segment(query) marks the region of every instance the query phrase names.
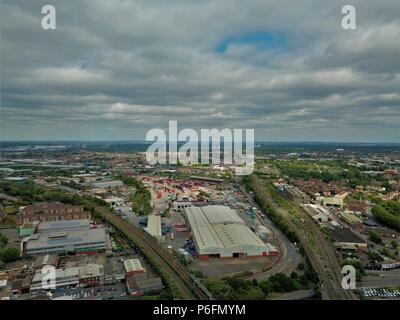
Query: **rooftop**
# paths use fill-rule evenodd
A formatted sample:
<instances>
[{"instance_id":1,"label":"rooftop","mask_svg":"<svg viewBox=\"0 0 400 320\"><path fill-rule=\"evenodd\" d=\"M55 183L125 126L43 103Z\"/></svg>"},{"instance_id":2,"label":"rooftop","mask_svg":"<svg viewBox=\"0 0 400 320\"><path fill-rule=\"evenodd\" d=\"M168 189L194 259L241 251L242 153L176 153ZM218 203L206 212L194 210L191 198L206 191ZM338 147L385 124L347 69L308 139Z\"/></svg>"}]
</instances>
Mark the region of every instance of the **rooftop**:
<instances>
[{"instance_id":1,"label":"rooftop","mask_svg":"<svg viewBox=\"0 0 400 320\"><path fill-rule=\"evenodd\" d=\"M253 248L267 248L263 242L245 225L242 219L238 216L234 210L226 206L218 206L194 207L189 207L185 209L186 216L189 222L199 250L203 254L215 252L219 252L237 250L240 252Z\"/></svg>"},{"instance_id":2,"label":"rooftop","mask_svg":"<svg viewBox=\"0 0 400 320\"><path fill-rule=\"evenodd\" d=\"M56 274L56 279L70 278L75 277L79 277L79 267L72 267L74 268L58 269L55 270ZM41 282L42 280L46 275L46 273L42 273L41 271L37 271L34 275L33 280L32 278L32 283L37 282Z\"/></svg>"},{"instance_id":3,"label":"rooftop","mask_svg":"<svg viewBox=\"0 0 400 320\"><path fill-rule=\"evenodd\" d=\"M333 239L335 242L350 243L365 243L367 242L349 229L345 228L335 228L331 230L331 234Z\"/></svg>"},{"instance_id":4,"label":"rooftop","mask_svg":"<svg viewBox=\"0 0 400 320\"><path fill-rule=\"evenodd\" d=\"M104 274L104 270L102 265L97 264L93 264L89 263L80 267L79 270L80 278L94 277L98 277L103 275Z\"/></svg>"},{"instance_id":5,"label":"rooftop","mask_svg":"<svg viewBox=\"0 0 400 320\"><path fill-rule=\"evenodd\" d=\"M70 245L86 243L95 243L104 242L106 234L104 229L91 229L84 231L69 231L64 233L64 236L56 237L51 237L51 234L36 234L29 236L29 240L27 246L27 250L32 250L44 248L56 248L61 246L65 247Z\"/></svg>"},{"instance_id":6,"label":"rooftop","mask_svg":"<svg viewBox=\"0 0 400 320\"><path fill-rule=\"evenodd\" d=\"M53 254L51 255L47 254L45 255L37 256L35 259L34 264L34 268L36 269L41 267L45 265L50 265L55 266L57 262L58 258L58 256L57 254Z\"/></svg>"},{"instance_id":7,"label":"rooftop","mask_svg":"<svg viewBox=\"0 0 400 320\"><path fill-rule=\"evenodd\" d=\"M205 206L201 208L201 209L206 217L210 224L227 223L235 223L244 224L244 222L237 214L234 210L227 206L217 205L213 205L215 206Z\"/></svg>"},{"instance_id":8,"label":"rooftop","mask_svg":"<svg viewBox=\"0 0 400 320\"><path fill-rule=\"evenodd\" d=\"M148 217L148 221L147 226L145 229L150 235L155 236L162 236L161 223L161 217L158 215L149 215Z\"/></svg>"},{"instance_id":9,"label":"rooftop","mask_svg":"<svg viewBox=\"0 0 400 320\"><path fill-rule=\"evenodd\" d=\"M74 229L76 230L81 229L85 229L89 230L90 228L90 219L81 219L79 220L66 220L50 221L46 222L44 221L39 223L38 229L39 233L42 233L47 232L45 233L54 232L60 230L66 231L66 230L70 229Z\"/></svg>"},{"instance_id":10,"label":"rooftop","mask_svg":"<svg viewBox=\"0 0 400 320\"><path fill-rule=\"evenodd\" d=\"M141 264L139 259L127 259L129 260L124 260L124 266L127 273L131 272L135 272L144 270Z\"/></svg>"}]
</instances>

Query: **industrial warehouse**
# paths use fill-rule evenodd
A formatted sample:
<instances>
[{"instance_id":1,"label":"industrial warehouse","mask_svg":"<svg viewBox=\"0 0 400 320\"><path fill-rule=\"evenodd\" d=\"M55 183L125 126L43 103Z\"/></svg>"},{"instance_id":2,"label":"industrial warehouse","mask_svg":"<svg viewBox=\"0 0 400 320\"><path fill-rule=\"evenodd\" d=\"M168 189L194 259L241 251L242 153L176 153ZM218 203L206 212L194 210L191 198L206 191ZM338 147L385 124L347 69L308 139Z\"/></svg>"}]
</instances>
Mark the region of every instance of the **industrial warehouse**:
<instances>
[{"instance_id":1,"label":"industrial warehouse","mask_svg":"<svg viewBox=\"0 0 400 320\"><path fill-rule=\"evenodd\" d=\"M66 252L104 251L106 250L106 231L102 228L91 229L90 220L88 219L84 219L82 220L56 221L50 222L41 222L37 228L38 232L26 237L22 242L22 246L24 254L29 255Z\"/></svg>"},{"instance_id":2,"label":"industrial warehouse","mask_svg":"<svg viewBox=\"0 0 400 320\"><path fill-rule=\"evenodd\" d=\"M233 209L227 206L214 205L212 206L196 207L194 206L185 208L185 216L190 227L194 243L200 259L217 258L237 258L264 256L268 256L268 246L251 231Z\"/></svg>"}]
</instances>

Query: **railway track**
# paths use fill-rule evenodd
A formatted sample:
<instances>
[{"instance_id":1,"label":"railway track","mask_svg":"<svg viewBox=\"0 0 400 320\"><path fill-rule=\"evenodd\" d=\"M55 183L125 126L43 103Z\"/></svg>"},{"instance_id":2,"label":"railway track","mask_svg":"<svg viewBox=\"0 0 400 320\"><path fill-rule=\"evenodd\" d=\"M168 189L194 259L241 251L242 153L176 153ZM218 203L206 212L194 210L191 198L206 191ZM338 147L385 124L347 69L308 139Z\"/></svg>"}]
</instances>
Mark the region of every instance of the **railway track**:
<instances>
[{"instance_id":1,"label":"railway track","mask_svg":"<svg viewBox=\"0 0 400 320\"><path fill-rule=\"evenodd\" d=\"M348 290L341 289L341 284L342 276L340 271L339 262L333 248L327 241L318 226L312 221L310 216L305 212L304 218L306 221L307 228L316 236L319 244L322 248L325 255L325 259L329 264L328 268L331 272L332 277L333 279L334 285L330 290L336 290L335 296L342 297L347 300L355 299L356 298L352 291Z\"/></svg>"},{"instance_id":2,"label":"railway track","mask_svg":"<svg viewBox=\"0 0 400 320\"><path fill-rule=\"evenodd\" d=\"M133 237L133 240L138 246L143 248L143 254L151 256L159 262L164 272L171 276L173 282L181 291L186 299L211 300L212 296L208 291L201 283L201 282L192 275L188 271L177 258L174 254L161 245L151 236L132 224L128 223L118 216L115 215L106 209L98 206L96 209L102 216L102 217L116 228L122 232L129 238Z\"/></svg>"},{"instance_id":3,"label":"railway track","mask_svg":"<svg viewBox=\"0 0 400 320\"><path fill-rule=\"evenodd\" d=\"M311 219L305 211L300 208L299 209L307 230L304 230L292 221L289 214L272 200L264 186L257 181L254 181L256 189L265 199L285 220L298 237L311 262L311 263L323 282L323 289L327 299L338 300L348 300L357 299L356 295L349 290L343 290L341 287L341 281L342 277L340 271L339 263L333 248L327 241L319 228ZM320 247L322 256L318 256L311 244L308 236L311 234L315 238L317 247Z\"/></svg>"}]
</instances>

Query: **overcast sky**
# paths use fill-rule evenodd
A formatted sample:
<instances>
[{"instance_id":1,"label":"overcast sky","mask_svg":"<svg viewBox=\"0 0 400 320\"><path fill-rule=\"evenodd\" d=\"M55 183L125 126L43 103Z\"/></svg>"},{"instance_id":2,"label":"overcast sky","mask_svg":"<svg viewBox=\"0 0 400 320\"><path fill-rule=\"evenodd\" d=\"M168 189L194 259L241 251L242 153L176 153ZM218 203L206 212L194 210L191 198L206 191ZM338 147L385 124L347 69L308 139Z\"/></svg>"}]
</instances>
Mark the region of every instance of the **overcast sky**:
<instances>
[{"instance_id":1,"label":"overcast sky","mask_svg":"<svg viewBox=\"0 0 400 320\"><path fill-rule=\"evenodd\" d=\"M400 142L400 0L351 0L357 11L357 30L344 30L341 26L341 7L350 1L295 0L223 1L90 1L9 1L1 0L1 134L3 140L144 140L148 129L168 126L168 120L177 120L179 128L255 128L256 140L275 141L329 141ZM52 3L56 9L57 30L45 31L41 28L41 7Z\"/></svg>"}]
</instances>

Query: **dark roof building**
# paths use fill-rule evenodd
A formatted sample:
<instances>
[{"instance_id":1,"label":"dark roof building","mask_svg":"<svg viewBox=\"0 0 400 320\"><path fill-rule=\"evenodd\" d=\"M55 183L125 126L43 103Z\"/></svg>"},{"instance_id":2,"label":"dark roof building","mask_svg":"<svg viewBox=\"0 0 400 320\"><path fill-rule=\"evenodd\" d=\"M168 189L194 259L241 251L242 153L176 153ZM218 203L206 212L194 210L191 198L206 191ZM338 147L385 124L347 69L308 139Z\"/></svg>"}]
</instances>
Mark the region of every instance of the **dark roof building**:
<instances>
[{"instance_id":1,"label":"dark roof building","mask_svg":"<svg viewBox=\"0 0 400 320\"><path fill-rule=\"evenodd\" d=\"M340 227L339 228L335 228L331 230L331 235L334 241L334 246L340 249L347 250L366 250L368 249L368 245L366 241L355 233L349 229Z\"/></svg>"},{"instance_id":2,"label":"dark roof building","mask_svg":"<svg viewBox=\"0 0 400 320\"><path fill-rule=\"evenodd\" d=\"M160 290L164 287L162 283L161 278L157 277L158 278L152 278L140 280L136 279L134 276L130 276L126 278L126 283L129 294L134 296L138 296L142 295L146 292L152 290Z\"/></svg>"}]
</instances>

